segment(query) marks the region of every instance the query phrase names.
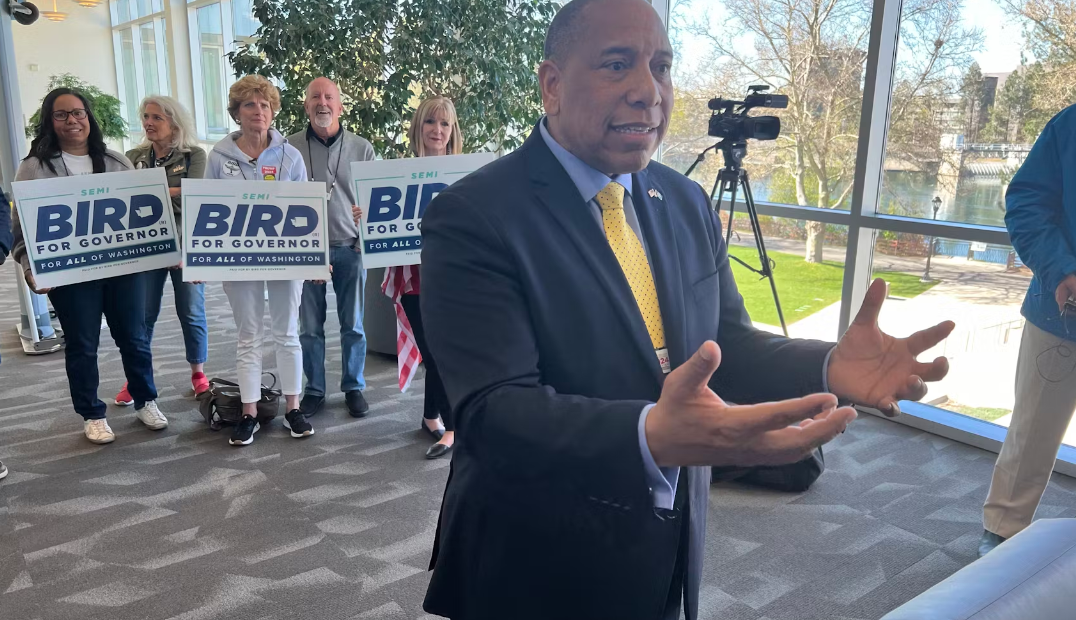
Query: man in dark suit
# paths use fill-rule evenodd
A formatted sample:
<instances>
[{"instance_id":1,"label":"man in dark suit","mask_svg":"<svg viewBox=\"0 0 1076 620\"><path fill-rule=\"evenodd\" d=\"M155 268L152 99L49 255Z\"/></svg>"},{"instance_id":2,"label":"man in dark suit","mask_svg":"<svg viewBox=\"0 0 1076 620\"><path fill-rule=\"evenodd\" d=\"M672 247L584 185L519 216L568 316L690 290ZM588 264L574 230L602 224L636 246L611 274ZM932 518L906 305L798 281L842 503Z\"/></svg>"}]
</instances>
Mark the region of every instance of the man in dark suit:
<instances>
[{"instance_id":1,"label":"man in dark suit","mask_svg":"<svg viewBox=\"0 0 1076 620\"><path fill-rule=\"evenodd\" d=\"M715 465L770 465L797 462L844 430L856 412L838 406L837 396L896 414L896 400L923 397L926 381L946 375L945 359L922 365L914 358L952 330L946 323L902 341L879 332L876 318L885 294L884 281L871 286L858 319L839 344L791 340L753 329L733 279L718 220L700 186L650 159L664 135L672 109L671 48L659 17L645 0L575 0L563 7L551 24L539 76L546 116L520 149L458 182L433 201L424 220L422 313L458 423L459 440L443 502L425 610L455 619L667 619L697 616L708 500L708 467Z\"/></svg>"}]
</instances>

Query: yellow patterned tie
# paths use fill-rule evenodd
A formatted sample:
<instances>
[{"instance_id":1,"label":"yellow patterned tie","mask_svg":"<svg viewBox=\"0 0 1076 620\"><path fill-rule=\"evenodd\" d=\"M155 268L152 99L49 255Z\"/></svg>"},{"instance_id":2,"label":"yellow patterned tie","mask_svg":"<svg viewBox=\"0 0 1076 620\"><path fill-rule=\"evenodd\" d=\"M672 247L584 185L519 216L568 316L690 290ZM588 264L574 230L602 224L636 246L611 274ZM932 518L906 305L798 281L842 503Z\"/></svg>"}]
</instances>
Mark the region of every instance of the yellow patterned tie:
<instances>
[{"instance_id":1,"label":"yellow patterned tie","mask_svg":"<svg viewBox=\"0 0 1076 620\"><path fill-rule=\"evenodd\" d=\"M646 254L640 240L626 222L623 204L625 189L620 183L612 182L597 194L596 199L601 208L606 237L627 279L642 315L655 350L663 349L666 343L659 302L653 277Z\"/></svg>"}]
</instances>

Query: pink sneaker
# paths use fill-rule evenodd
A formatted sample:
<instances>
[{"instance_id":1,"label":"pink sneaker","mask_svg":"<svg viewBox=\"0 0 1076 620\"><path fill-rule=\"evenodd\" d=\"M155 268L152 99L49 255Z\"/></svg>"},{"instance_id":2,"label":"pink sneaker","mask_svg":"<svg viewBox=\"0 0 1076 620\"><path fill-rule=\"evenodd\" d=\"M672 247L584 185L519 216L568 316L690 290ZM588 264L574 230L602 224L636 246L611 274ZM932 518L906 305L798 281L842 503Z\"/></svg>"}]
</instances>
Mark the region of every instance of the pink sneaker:
<instances>
[{"instance_id":1,"label":"pink sneaker","mask_svg":"<svg viewBox=\"0 0 1076 620\"><path fill-rule=\"evenodd\" d=\"M134 401L128 390L128 385L126 382L115 398L115 404L119 406L130 406L134 404Z\"/></svg>"},{"instance_id":2,"label":"pink sneaker","mask_svg":"<svg viewBox=\"0 0 1076 620\"><path fill-rule=\"evenodd\" d=\"M196 372L198 373L193 373L191 379L193 388L196 396L197 396L206 391L211 387L206 376L203 372Z\"/></svg>"}]
</instances>

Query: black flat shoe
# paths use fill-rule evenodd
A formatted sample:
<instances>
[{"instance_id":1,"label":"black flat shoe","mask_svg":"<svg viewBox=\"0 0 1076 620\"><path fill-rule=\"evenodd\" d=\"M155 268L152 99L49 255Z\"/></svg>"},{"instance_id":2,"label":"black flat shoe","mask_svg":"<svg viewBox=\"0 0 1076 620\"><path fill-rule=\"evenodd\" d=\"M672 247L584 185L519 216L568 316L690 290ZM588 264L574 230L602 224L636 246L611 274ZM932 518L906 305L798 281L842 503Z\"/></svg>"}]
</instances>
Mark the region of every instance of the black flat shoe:
<instances>
[{"instance_id":1,"label":"black flat shoe","mask_svg":"<svg viewBox=\"0 0 1076 620\"><path fill-rule=\"evenodd\" d=\"M444 435L444 431L440 428L432 431L423 420L420 424L420 429L429 435L434 438L435 441L439 441Z\"/></svg>"},{"instance_id":2,"label":"black flat shoe","mask_svg":"<svg viewBox=\"0 0 1076 620\"><path fill-rule=\"evenodd\" d=\"M369 406L362 392L358 390L352 390L345 393L345 400L350 416L354 418L362 418L366 416L369 410Z\"/></svg>"},{"instance_id":3,"label":"black flat shoe","mask_svg":"<svg viewBox=\"0 0 1076 620\"><path fill-rule=\"evenodd\" d=\"M439 443L436 443L430 447L426 453L426 458L431 460L440 458L451 452L452 446Z\"/></svg>"},{"instance_id":4,"label":"black flat shoe","mask_svg":"<svg viewBox=\"0 0 1076 620\"><path fill-rule=\"evenodd\" d=\"M312 417L321 411L324 407L325 399L323 396L311 395L305 395L300 402L299 410L303 413L304 417Z\"/></svg>"}]
</instances>

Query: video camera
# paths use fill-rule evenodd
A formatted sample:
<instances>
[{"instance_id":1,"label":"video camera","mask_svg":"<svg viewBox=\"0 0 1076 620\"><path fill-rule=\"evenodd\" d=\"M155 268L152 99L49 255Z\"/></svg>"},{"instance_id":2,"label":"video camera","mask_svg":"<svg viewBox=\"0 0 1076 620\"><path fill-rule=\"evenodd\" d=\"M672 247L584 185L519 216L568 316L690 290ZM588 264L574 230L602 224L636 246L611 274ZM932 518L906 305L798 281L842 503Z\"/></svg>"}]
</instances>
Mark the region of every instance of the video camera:
<instances>
[{"instance_id":1,"label":"video camera","mask_svg":"<svg viewBox=\"0 0 1076 620\"><path fill-rule=\"evenodd\" d=\"M779 136L781 127L780 117L772 116L747 116L750 110L757 107L783 109L788 107L788 95L766 94L770 87L766 85L754 85L747 88L749 92L743 101L718 98L711 99L708 104L709 109L713 111L709 124L708 132L710 136L726 139L732 142L743 142L748 139L765 140L775 140Z\"/></svg>"}]
</instances>

